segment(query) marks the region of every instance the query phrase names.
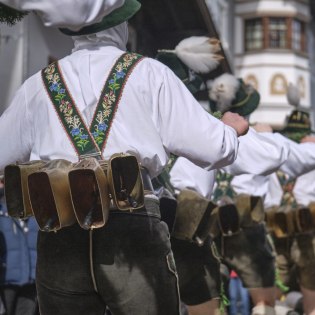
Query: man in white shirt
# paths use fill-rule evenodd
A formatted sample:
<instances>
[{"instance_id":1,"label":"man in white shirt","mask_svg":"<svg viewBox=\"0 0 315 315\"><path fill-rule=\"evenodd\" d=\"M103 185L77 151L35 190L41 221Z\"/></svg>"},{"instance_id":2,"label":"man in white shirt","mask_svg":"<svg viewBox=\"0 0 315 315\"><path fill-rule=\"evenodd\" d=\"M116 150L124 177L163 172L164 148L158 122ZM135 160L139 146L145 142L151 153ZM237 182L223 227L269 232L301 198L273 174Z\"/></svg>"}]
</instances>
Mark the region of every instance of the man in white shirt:
<instances>
[{"instance_id":1,"label":"man in white shirt","mask_svg":"<svg viewBox=\"0 0 315 315\"><path fill-rule=\"evenodd\" d=\"M220 278L218 266L218 261L211 252L211 240L206 239L203 246L199 247L195 244L177 238L177 231L172 240L172 246L179 273L179 281L182 299L188 306L189 314L215 314L218 310L219 306L218 301L220 297ZM235 175L246 173L259 174L270 174L286 161L289 155L289 150L287 145L283 144L279 145L277 141L273 139L269 139L258 134L253 129L248 134L240 138L240 143L238 156L234 163L226 167L225 171ZM171 178L171 182L178 193L183 190L192 190L197 192L202 196L206 198L211 198L213 188L215 180L216 171L208 172L198 167L186 159L179 157L170 172ZM243 114L247 115L257 107L259 102L259 97L254 90L239 84L237 79L230 75L224 75L227 79L229 83L233 80L233 85L238 86L243 92L238 94L241 99L234 98L235 109L232 105L232 110L239 111ZM266 269L264 282L266 286L273 287L274 281L274 259L270 253L270 248L265 251L264 244L264 230L261 225L257 225L259 238L258 246L262 252L260 260L264 259ZM251 273L250 279L257 278L262 279L263 276L259 277ZM266 295L265 290L262 294L260 290L260 295ZM200 202L196 198L196 205ZM244 106L238 106L238 102ZM226 253L221 253L225 257ZM262 286L261 281L258 286Z\"/></svg>"},{"instance_id":2,"label":"man in white shirt","mask_svg":"<svg viewBox=\"0 0 315 315\"><path fill-rule=\"evenodd\" d=\"M176 271L170 246L168 228L159 218L158 201L155 196L145 199L145 207L130 213L115 211L111 212L106 227L89 231L83 230L76 224L54 233L40 232L38 244L37 285L41 313L47 315L90 314L103 315L107 304L113 314L129 314L172 315L179 314L179 302ZM15 161L66 159L72 162L78 161L79 155L73 143L69 140L72 136L82 144L89 136L82 133L83 126L91 124L100 93L108 74L113 74L115 79L109 83L112 88L104 97L105 105L111 102L116 85L115 80L126 76L120 64L111 71L114 64L125 52L128 32L126 20L138 11L140 4L135 0L129 0L98 23L83 27L78 31L68 28L62 30L74 39L73 53L58 62L63 79L73 98L72 103L60 101L60 111L70 115L65 121L72 127L68 137L48 96L54 92L64 96L65 90L60 88L60 75L56 75L56 65L52 65L28 79L19 90L9 107L0 118L0 146L5 149L0 156L0 169ZM99 136L101 131L111 130L101 151L102 158L108 159L115 153L124 152L135 155L143 167L147 169L151 177L158 175L168 162L170 152L187 158L203 168L214 169L232 163L236 158L239 136L247 133L248 123L237 114L228 113L219 121L204 111L185 87L169 69L158 62L148 58L142 59L135 54L124 57L124 65L128 65L131 58L140 58L130 73L110 127L98 120L97 131L90 136ZM75 108L84 119L78 124L78 117L70 117ZM42 79L47 79L50 83L45 90Z\"/></svg>"},{"instance_id":3,"label":"man in white shirt","mask_svg":"<svg viewBox=\"0 0 315 315\"><path fill-rule=\"evenodd\" d=\"M258 224L257 227L246 228L246 233L242 232L232 237L225 237L224 245L227 246L224 255L226 262L239 271L241 278L250 289L254 304L259 307L253 309L253 314L274 314L275 291L274 286L275 281L273 252L269 243L266 238L266 234L262 224ZM238 157L234 163L224 168L229 173L236 175L249 173L256 174L269 174L279 168L288 169L288 164L293 165L299 161L298 165L291 172L304 173L315 167L314 144L306 144L298 145L279 135L268 132L263 133L261 139L249 132L246 136L240 138L240 144ZM210 251L203 250L206 245L198 249L197 245L189 244L184 241L173 240L173 249L179 272L180 287L183 292L182 297L187 304L191 314L212 314L218 306L216 299L219 295L219 279L216 273L211 272L217 263L211 256ZM210 198L215 179L214 172L207 172L197 167L187 160L179 157L171 171L171 182L178 193L186 188L197 192L205 198ZM263 183L256 185L248 181L248 189L237 190L238 193L242 193L259 196L258 190L262 190L268 186ZM279 156L273 148L290 147L282 161L273 158ZM240 110L244 114L249 114L254 107L238 106L234 99L234 111ZM239 178L253 175L235 176L231 183L238 188ZM206 269L207 277L199 278L198 269ZM227 92L219 83L224 92ZM269 144L267 139L271 140Z\"/></svg>"}]
</instances>

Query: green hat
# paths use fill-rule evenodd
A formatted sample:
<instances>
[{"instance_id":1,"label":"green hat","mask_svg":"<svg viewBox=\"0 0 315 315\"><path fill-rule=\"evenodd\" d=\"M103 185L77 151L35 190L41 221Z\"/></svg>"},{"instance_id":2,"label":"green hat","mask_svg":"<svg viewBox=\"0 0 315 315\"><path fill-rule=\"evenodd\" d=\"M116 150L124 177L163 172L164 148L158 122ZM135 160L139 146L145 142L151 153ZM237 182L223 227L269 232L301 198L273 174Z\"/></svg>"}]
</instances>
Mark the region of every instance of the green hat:
<instances>
[{"instance_id":1,"label":"green hat","mask_svg":"<svg viewBox=\"0 0 315 315\"><path fill-rule=\"evenodd\" d=\"M3 4L0 4L0 23L5 23L11 26L15 24L19 21L23 19L24 16L28 14L28 12L19 11Z\"/></svg>"},{"instance_id":2,"label":"green hat","mask_svg":"<svg viewBox=\"0 0 315 315\"><path fill-rule=\"evenodd\" d=\"M293 110L287 120L286 125L280 132L281 133L289 138L294 141L299 142L304 136L308 135L312 132L311 125L310 117L309 113L299 110Z\"/></svg>"},{"instance_id":3,"label":"green hat","mask_svg":"<svg viewBox=\"0 0 315 315\"><path fill-rule=\"evenodd\" d=\"M69 29L65 28L60 28L60 31L65 34L71 36L75 36L86 35L99 32L110 28L120 24L128 20L140 9L141 5L137 0L125 0L125 3L120 7L113 11L108 15L104 16L101 22L89 25L82 28L78 31L73 31Z\"/></svg>"},{"instance_id":4,"label":"green hat","mask_svg":"<svg viewBox=\"0 0 315 315\"><path fill-rule=\"evenodd\" d=\"M203 82L203 79L198 75L194 73L179 59L175 53L161 50L162 51L159 51L155 58L156 59L170 68L177 76L186 86L192 94L194 94L199 91L201 86Z\"/></svg>"},{"instance_id":5,"label":"green hat","mask_svg":"<svg viewBox=\"0 0 315 315\"><path fill-rule=\"evenodd\" d=\"M260 100L260 95L256 89L252 86L244 83L240 77L238 80L240 84L238 89L235 94L235 96L230 105L228 111L235 113L237 113L242 116L246 116L250 114L258 107ZM210 108L212 112L217 112L218 110L216 101L209 98Z\"/></svg>"}]
</instances>

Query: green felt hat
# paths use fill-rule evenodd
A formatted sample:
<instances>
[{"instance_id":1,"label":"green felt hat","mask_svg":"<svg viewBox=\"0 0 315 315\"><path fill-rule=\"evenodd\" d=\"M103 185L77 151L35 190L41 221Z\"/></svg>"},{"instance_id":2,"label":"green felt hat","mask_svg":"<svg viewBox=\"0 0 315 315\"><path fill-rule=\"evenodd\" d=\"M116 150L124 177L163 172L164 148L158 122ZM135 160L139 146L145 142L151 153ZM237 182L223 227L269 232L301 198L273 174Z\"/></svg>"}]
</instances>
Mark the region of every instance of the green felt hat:
<instances>
[{"instance_id":1,"label":"green felt hat","mask_svg":"<svg viewBox=\"0 0 315 315\"><path fill-rule=\"evenodd\" d=\"M201 86L203 82L203 80L200 76L193 72L179 59L175 53L161 50L162 51L159 51L155 58L156 59L164 64L169 67L186 86L192 94L194 94L199 91Z\"/></svg>"},{"instance_id":2,"label":"green felt hat","mask_svg":"<svg viewBox=\"0 0 315 315\"><path fill-rule=\"evenodd\" d=\"M285 127L279 132L281 133L289 138L294 141L299 142L303 137L312 133L311 122L309 113L305 112L301 110L293 110L288 118Z\"/></svg>"},{"instance_id":3,"label":"green felt hat","mask_svg":"<svg viewBox=\"0 0 315 315\"><path fill-rule=\"evenodd\" d=\"M24 16L28 14L28 12L19 11L3 4L0 4L0 23L5 23L11 26L22 20Z\"/></svg>"},{"instance_id":4,"label":"green felt hat","mask_svg":"<svg viewBox=\"0 0 315 315\"><path fill-rule=\"evenodd\" d=\"M125 0L125 3L120 7L113 11L108 15L104 16L101 22L89 25L82 28L78 31L73 31L69 29L65 28L60 28L60 31L66 35L75 36L86 35L99 32L110 28L120 24L128 20L141 8L141 4L136 0Z\"/></svg>"},{"instance_id":5,"label":"green felt hat","mask_svg":"<svg viewBox=\"0 0 315 315\"><path fill-rule=\"evenodd\" d=\"M250 114L258 107L260 100L260 95L257 90L253 87L246 84L245 84L241 78L239 78L240 85L230 106L228 110L234 113L237 113L242 116L246 116ZM217 103L209 98L210 108L212 112L214 112L218 111L216 104Z\"/></svg>"}]
</instances>

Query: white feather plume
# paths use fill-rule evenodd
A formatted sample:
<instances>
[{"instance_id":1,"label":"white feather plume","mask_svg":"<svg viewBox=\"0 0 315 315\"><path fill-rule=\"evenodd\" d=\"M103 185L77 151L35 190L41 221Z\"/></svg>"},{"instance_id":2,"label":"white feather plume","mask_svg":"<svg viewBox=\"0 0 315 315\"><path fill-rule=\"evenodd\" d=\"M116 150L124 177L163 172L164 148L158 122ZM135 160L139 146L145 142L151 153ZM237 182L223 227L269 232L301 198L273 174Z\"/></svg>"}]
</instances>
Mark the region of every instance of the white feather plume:
<instances>
[{"instance_id":1,"label":"white feather plume","mask_svg":"<svg viewBox=\"0 0 315 315\"><path fill-rule=\"evenodd\" d=\"M226 73L218 77L214 80L210 82L209 89L209 98L216 102L217 111L219 111L223 113L229 110L232 102L240 86L239 80L234 76L230 74Z\"/></svg>"},{"instance_id":2,"label":"white feather plume","mask_svg":"<svg viewBox=\"0 0 315 315\"><path fill-rule=\"evenodd\" d=\"M203 36L192 36L181 41L175 48L175 52L179 59L189 68L194 71L198 73L207 73L215 69L223 58L221 55L215 53L220 50L220 41L216 39Z\"/></svg>"},{"instance_id":3,"label":"white feather plume","mask_svg":"<svg viewBox=\"0 0 315 315\"><path fill-rule=\"evenodd\" d=\"M299 88L291 83L289 83L286 96L287 96L288 103L293 106L298 107L300 103L300 93Z\"/></svg>"}]
</instances>

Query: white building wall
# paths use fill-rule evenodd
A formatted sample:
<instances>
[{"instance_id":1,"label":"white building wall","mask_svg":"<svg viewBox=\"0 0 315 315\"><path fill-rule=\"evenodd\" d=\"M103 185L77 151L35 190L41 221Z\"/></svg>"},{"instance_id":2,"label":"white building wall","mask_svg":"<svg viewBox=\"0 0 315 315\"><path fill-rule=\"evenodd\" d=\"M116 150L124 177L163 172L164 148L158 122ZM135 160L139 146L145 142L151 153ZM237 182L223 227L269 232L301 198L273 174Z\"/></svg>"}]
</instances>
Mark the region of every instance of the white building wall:
<instances>
[{"instance_id":1,"label":"white building wall","mask_svg":"<svg viewBox=\"0 0 315 315\"><path fill-rule=\"evenodd\" d=\"M58 59L68 54L71 50L73 46L71 38L64 35L57 29L44 27L39 19L34 14L28 14L23 20L12 27L1 25L0 38L0 67L1 71L0 82L0 93L1 97L0 106L0 114L8 107L13 96L16 91L26 79L44 67L48 65L49 58L53 58Z\"/></svg>"},{"instance_id":2,"label":"white building wall","mask_svg":"<svg viewBox=\"0 0 315 315\"><path fill-rule=\"evenodd\" d=\"M252 13L259 14L263 13L268 12L274 15L277 14L298 15L309 16L308 1L299 0L295 1L289 0L259 0L255 1L241 0L236 0L235 3L236 3L235 14L237 15L241 15L245 16L249 14L252 15Z\"/></svg>"},{"instance_id":3,"label":"white building wall","mask_svg":"<svg viewBox=\"0 0 315 315\"><path fill-rule=\"evenodd\" d=\"M233 1L227 0L206 0L207 5L208 7L217 31L220 37L220 40L226 56L232 68L234 63L234 47L233 36L234 38L233 29L233 23L231 23L231 19L233 21L234 11Z\"/></svg>"},{"instance_id":4,"label":"white building wall","mask_svg":"<svg viewBox=\"0 0 315 315\"><path fill-rule=\"evenodd\" d=\"M21 84L22 82L25 70L24 65L24 43L25 43L23 27L23 23L18 24L13 27L2 26L0 30L0 67L1 71L0 82L0 114L3 109L7 107L10 100L13 94Z\"/></svg>"}]
</instances>

